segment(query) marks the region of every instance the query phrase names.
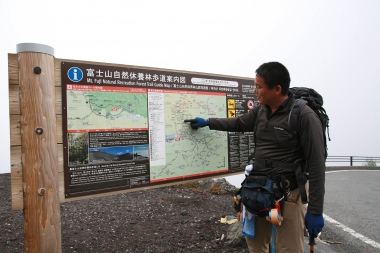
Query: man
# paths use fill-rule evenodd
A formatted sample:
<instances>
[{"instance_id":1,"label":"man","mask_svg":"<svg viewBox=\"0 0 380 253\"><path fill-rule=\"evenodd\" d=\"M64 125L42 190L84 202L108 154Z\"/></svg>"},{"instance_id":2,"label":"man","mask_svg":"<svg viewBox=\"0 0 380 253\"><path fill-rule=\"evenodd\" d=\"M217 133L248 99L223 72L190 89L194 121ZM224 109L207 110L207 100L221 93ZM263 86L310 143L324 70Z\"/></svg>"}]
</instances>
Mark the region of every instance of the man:
<instances>
[{"instance_id":1,"label":"man","mask_svg":"<svg viewBox=\"0 0 380 253\"><path fill-rule=\"evenodd\" d=\"M305 224L311 237L316 237L324 225L323 214L325 174L325 150L322 126L320 120L310 107L306 106L301 109L298 125L299 133L291 139L287 138L289 134L289 127L288 120L291 106L294 99L293 94L289 91L290 81L290 75L285 66L277 62L269 62L263 64L256 70L255 87L254 91L260 104L248 113L235 118L212 118L208 119L194 118L191 124L192 128L209 126L209 129L236 132L252 132L256 125L256 145L254 171L267 173L271 176L278 175L290 171L281 167L285 164L292 164L300 158L304 158L308 164L309 180L309 203L306 211L301 201L300 190L294 173L288 174L286 179L291 182L290 193L283 205L283 223L278 227L275 241L277 252L304 253L304 246L303 229ZM271 238L272 224L262 218L256 217L255 239L246 238L250 252L268 252L269 243Z\"/></svg>"}]
</instances>

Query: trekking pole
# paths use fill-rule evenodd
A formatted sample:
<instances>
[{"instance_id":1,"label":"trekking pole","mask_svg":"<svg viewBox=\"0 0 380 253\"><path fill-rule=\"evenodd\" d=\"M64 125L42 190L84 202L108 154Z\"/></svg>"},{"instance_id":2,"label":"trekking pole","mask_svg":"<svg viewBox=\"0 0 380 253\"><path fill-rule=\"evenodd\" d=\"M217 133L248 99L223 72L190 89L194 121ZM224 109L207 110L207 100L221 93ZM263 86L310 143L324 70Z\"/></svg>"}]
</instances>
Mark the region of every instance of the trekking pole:
<instances>
[{"instance_id":1,"label":"trekking pole","mask_svg":"<svg viewBox=\"0 0 380 253\"><path fill-rule=\"evenodd\" d=\"M310 249L310 253L314 253L314 245L316 245L315 240L315 238L309 234L309 241Z\"/></svg>"}]
</instances>

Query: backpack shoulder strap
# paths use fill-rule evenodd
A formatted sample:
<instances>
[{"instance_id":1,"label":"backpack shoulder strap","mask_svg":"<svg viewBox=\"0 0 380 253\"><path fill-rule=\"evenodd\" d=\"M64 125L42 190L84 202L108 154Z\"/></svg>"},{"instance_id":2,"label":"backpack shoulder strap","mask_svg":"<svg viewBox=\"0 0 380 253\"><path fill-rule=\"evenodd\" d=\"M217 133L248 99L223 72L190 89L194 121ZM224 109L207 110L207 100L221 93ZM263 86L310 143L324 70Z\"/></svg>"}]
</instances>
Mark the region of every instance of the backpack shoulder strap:
<instances>
[{"instance_id":1,"label":"backpack shoulder strap","mask_svg":"<svg viewBox=\"0 0 380 253\"><path fill-rule=\"evenodd\" d=\"M297 134L299 130L298 128L298 124L300 113L302 109L307 103L307 101L303 99L295 99L289 107L290 113L289 112L288 122L290 130L290 134L287 137L288 141L290 139Z\"/></svg>"},{"instance_id":2,"label":"backpack shoulder strap","mask_svg":"<svg viewBox=\"0 0 380 253\"><path fill-rule=\"evenodd\" d=\"M299 132L298 125L301 110L307 103L307 101L303 99L295 99L292 103L289 108L290 111L288 121L289 126L290 130L290 134L287 137L288 140L292 138L294 136ZM307 197L303 175L303 171L301 165L301 158L294 163L298 164L297 168L294 171L301 195L302 203L305 204L308 202Z\"/></svg>"}]
</instances>

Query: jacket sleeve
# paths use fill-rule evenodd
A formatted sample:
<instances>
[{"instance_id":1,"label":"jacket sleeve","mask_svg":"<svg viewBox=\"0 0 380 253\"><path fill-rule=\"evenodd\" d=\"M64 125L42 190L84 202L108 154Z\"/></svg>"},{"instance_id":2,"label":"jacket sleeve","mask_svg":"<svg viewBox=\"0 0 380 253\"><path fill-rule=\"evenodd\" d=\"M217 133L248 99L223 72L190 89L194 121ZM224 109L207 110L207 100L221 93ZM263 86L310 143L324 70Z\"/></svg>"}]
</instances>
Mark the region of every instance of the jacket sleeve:
<instances>
[{"instance_id":1,"label":"jacket sleeve","mask_svg":"<svg viewBox=\"0 0 380 253\"><path fill-rule=\"evenodd\" d=\"M325 187L325 147L322 126L318 117L309 107L305 106L299 122L300 126L300 139L305 159L307 159L309 176L309 197L308 212L318 215L323 215L323 210Z\"/></svg>"},{"instance_id":2,"label":"jacket sleeve","mask_svg":"<svg viewBox=\"0 0 380 253\"><path fill-rule=\"evenodd\" d=\"M248 113L246 113L235 118L210 118L210 124L209 128L212 130L228 131L235 132L253 132L256 120L258 109L259 111L259 107L260 106L256 107Z\"/></svg>"}]
</instances>

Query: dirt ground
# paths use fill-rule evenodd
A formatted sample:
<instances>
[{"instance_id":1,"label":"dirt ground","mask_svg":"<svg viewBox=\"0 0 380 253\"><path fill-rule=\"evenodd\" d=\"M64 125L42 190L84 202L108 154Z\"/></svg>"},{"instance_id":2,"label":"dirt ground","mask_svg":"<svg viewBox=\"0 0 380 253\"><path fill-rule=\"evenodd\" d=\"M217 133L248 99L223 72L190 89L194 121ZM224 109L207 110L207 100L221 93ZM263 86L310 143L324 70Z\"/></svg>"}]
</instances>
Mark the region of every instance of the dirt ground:
<instances>
[{"instance_id":1,"label":"dirt ground","mask_svg":"<svg viewBox=\"0 0 380 253\"><path fill-rule=\"evenodd\" d=\"M217 187L207 191L194 184L188 184L174 187L166 187L136 192L69 202L61 203L61 226L62 252L133 252L137 253L156 252L210 252L214 253L230 252L243 253L248 252L246 245L239 247L233 247L224 242L230 225L221 223L220 219L228 215L236 215L233 205L233 196L229 193L222 192ZM0 174L0 253L16 253L23 252L24 247L23 220L23 211L11 211L10 174Z\"/></svg>"}]
</instances>

